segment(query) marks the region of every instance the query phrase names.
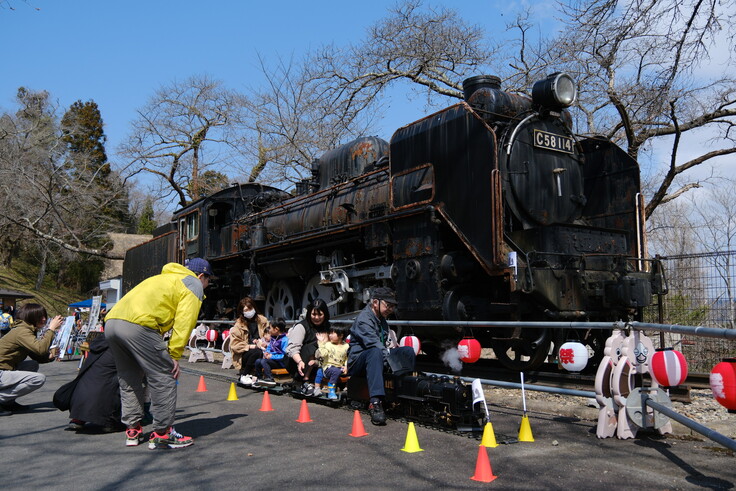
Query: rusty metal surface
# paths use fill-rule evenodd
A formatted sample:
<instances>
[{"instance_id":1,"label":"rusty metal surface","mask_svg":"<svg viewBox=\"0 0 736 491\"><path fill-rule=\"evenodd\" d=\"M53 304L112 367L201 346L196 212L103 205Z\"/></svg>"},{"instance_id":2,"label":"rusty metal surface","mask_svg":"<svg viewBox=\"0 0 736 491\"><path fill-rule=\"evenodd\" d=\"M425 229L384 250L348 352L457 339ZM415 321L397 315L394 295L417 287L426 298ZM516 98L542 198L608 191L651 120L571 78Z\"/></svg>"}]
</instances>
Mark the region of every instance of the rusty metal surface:
<instances>
[{"instance_id":1,"label":"rusty metal surface","mask_svg":"<svg viewBox=\"0 0 736 491\"><path fill-rule=\"evenodd\" d=\"M627 249L631 255L636 255L636 246L634 234L637 228L637 219L636 202L640 186L639 167L636 161L610 141L598 138L591 138L580 141L585 157L585 193L589 198L583 211L584 218L593 226L629 231L629 243Z\"/></svg>"},{"instance_id":2,"label":"rusty metal surface","mask_svg":"<svg viewBox=\"0 0 736 491\"><path fill-rule=\"evenodd\" d=\"M132 248L127 251L124 262L123 269L124 273L123 278L123 294L129 291L139 283L150 276L161 273L161 269L164 264L175 260L176 254L178 232L174 230L165 234Z\"/></svg>"},{"instance_id":3,"label":"rusty metal surface","mask_svg":"<svg viewBox=\"0 0 736 491\"><path fill-rule=\"evenodd\" d=\"M369 166L388 154L388 143L384 140L377 137L362 137L323 154L316 162L319 169L319 174L317 178L319 183L319 189L326 189L338 183L347 181L364 173Z\"/></svg>"},{"instance_id":4,"label":"rusty metal surface","mask_svg":"<svg viewBox=\"0 0 736 491\"><path fill-rule=\"evenodd\" d=\"M496 138L494 133L466 103L460 103L397 130L391 140L391 173L396 174L410 170L428 163L433 167L435 183L434 202L451 224L466 240L466 245L479 259L484 268L490 269L494 262L493 245L494 235L491 222L493 215L491 174L496 168Z\"/></svg>"},{"instance_id":5,"label":"rusty metal surface","mask_svg":"<svg viewBox=\"0 0 736 491\"><path fill-rule=\"evenodd\" d=\"M285 202L281 205L262 214L251 216L247 223L251 225L259 223L265 227L268 243L275 243L317 231L342 228L346 225L357 224L374 217L375 209L382 208L388 211L388 177L387 170L383 169L346 183L342 183L306 196L301 196Z\"/></svg>"}]
</instances>

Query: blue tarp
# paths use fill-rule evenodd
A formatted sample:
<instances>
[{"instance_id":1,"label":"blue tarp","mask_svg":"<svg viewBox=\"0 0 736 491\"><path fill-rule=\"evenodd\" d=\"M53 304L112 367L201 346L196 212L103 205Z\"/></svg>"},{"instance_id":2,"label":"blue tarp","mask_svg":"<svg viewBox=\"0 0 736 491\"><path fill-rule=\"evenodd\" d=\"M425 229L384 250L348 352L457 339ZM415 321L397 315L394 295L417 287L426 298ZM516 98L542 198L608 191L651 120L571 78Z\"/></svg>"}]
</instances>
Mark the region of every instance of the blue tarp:
<instances>
[{"instance_id":1,"label":"blue tarp","mask_svg":"<svg viewBox=\"0 0 736 491\"><path fill-rule=\"evenodd\" d=\"M67 305L71 308L91 308L93 303L93 299L89 299L78 302ZM101 303L101 308L106 308L106 304L105 303Z\"/></svg>"}]
</instances>

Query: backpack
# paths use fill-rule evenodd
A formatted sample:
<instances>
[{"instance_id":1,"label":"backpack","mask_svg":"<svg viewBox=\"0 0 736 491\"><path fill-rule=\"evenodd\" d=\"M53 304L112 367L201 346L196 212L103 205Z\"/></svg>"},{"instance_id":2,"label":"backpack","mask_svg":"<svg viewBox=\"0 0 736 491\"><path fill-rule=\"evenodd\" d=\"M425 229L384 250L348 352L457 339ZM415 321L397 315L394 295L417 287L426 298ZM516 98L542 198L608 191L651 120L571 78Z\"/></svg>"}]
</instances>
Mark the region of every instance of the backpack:
<instances>
[{"instance_id":1,"label":"backpack","mask_svg":"<svg viewBox=\"0 0 736 491\"><path fill-rule=\"evenodd\" d=\"M10 329L10 315L6 313L3 313L0 317L0 329L5 330Z\"/></svg>"}]
</instances>

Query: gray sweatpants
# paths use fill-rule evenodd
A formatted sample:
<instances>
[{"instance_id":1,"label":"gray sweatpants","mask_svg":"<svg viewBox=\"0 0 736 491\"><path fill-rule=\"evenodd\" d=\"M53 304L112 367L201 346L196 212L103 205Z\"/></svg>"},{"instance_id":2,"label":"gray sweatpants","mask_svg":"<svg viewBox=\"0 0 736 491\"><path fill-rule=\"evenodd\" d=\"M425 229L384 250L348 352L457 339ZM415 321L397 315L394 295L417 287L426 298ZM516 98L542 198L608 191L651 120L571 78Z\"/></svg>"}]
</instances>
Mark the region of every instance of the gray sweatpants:
<instances>
[{"instance_id":1,"label":"gray sweatpants","mask_svg":"<svg viewBox=\"0 0 736 491\"><path fill-rule=\"evenodd\" d=\"M45 383L46 377L44 374L38 373L39 363L33 360L27 359L18 364L15 370L0 370L0 404L12 403L17 398L39 389Z\"/></svg>"},{"instance_id":2,"label":"gray sweatpants","mask_svg":"<svg viewBox=\"0 0 736 491\"><path fill-rule=\"evenodd\" d=\"M175 417L177 393L176 381L171 372L175 364L168 353L166 344L158 331L119 319L112 319L106 322L105 335L115 359L121 391L122 413L122 422L130 427L136 426L144 417L144 377L148 386L151 400L151 412L154 418L153 425L154 430L163 430L173 425Z\"/></svg>"}]
</instances>

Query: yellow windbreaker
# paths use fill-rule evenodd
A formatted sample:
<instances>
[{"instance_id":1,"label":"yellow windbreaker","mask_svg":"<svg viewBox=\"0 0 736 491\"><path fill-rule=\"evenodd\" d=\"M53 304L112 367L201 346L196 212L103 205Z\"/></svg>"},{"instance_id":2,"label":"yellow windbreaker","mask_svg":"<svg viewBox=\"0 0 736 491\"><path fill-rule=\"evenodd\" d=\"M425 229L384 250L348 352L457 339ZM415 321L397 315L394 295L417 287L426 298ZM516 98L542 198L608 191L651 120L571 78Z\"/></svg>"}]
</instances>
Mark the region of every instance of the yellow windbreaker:
<instances>
[{"instance_id":1,"label":"yellow windbreaker","mask_svg":"<svg viewBox=\"0 0 736 491\"><path fill-rule=\"evenodd\" d=\"M106 320L119 319L153 329L163 333L172 330L168 351L172 358L176 360L180 358L198 317L204 295L202 285L196 274L187 268L177 263L168 263L163 268L161 274L147 278L131 290L118 302L114 306L106 316Z\"/></svg>"}]
</instances>

